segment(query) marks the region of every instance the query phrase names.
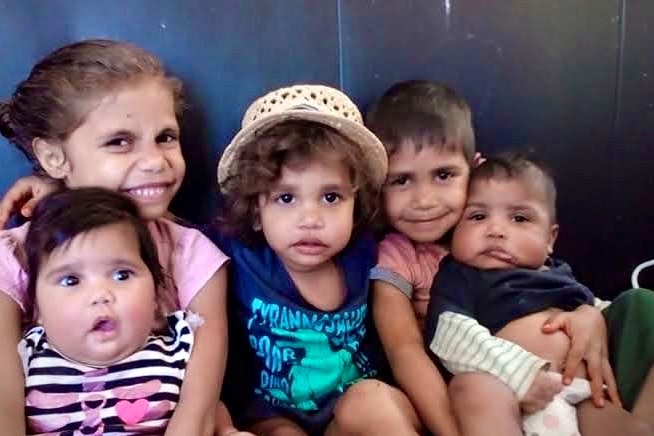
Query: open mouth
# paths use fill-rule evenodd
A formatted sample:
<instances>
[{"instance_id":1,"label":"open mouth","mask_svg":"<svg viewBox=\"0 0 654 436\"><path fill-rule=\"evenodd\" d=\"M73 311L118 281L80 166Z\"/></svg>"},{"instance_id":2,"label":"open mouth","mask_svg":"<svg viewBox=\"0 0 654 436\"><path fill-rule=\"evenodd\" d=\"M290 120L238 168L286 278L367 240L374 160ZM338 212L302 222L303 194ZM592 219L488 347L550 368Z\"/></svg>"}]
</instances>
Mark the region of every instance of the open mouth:
<instances>
[{"instance_id":1,"label":"open mouth","mask_svg":"<svg viewBox=\"0 0 654 436\"><path fill-rule=\"evenodd\" d=\"M173 183L156 183L123 190L122 191L136 199L145 200L155 200L166 194L169 189L175 184Z\"/></svg>"},{"instance_id":2,"label":"open mouth","mask_svg":"<svg viewBox=\"0 0 654 436\"><path fill-rule=\"evenodd\" d=\"M107 333L112 332L116 329L117 323L114 319L107 317L103 317L97 319L93 324L92 331L95 332Z\"/></svg>"}]
</instances>

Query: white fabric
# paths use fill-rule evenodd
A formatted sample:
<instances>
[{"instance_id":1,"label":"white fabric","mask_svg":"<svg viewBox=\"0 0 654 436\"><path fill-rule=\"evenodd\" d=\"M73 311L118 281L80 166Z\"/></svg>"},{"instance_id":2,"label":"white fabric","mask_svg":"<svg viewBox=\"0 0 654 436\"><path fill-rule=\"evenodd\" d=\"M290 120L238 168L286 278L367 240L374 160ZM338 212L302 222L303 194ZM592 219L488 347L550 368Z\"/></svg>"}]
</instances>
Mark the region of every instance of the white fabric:
<instances>
[{"instance_id":1,"label":"white fabric","mask_svg":"<svg viewBox=\"0 0 654 436\"><path fill-rule=\"evenodd\" d=\"M570 385L564 387L562 391L554 397L553 401L544 409L532 414L523 416L522 426L525 436L581 436L578 425L577 414L575 405L591 396L590 384L587 380L579 378L575 378Z\"/></svg>"}]
</instances>

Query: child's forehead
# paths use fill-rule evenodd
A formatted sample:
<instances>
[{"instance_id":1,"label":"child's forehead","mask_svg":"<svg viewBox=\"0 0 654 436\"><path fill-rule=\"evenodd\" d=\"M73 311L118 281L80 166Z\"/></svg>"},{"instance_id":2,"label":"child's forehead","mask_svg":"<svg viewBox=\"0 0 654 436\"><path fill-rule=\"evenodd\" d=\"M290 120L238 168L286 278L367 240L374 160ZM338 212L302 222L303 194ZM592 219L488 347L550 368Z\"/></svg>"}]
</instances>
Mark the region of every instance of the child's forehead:
<instances>
[{"instance_id":1,"label":"child's forehead","mask_svg":"<svg viewBox=\"0 0 654 436\"><path fill-rule=\"evenodd\" d=\"M282 162L283 166L299 168L309 166L318 162L326 162L338 164L343 164L347 157L347 153L345 151L330 147L326 147L322 149L318 148L306 153L293 152L292 150L288 152L287 156Z\"/></svg>"},{"instance_id":2,"label":"child's forehead","mask_svg":"<svg viewBox=\"0 0 654 436\"><path fill-rule=\"evenodd\" d=\"M310 178L314 178L318 175L323 178L331 180L345 180L349 182L351 178L351 170L342 155L335 153L330 153L317 156L296 158L283 163L280 169L280 173L276 183L286 183L292 181L300 183L305 179Z\"/></svg>"},{"instance_id":3,"label":"child's forehead","mask_svg":"<svg viewBox=\"0 0 654 436\"><path fill-rule=\"evenodd\" d=\"M420 162L424 164L439 165L455 164L468 167L469 164L462 148L438 143L417 143L413 141L405 141L398 147L396 151L389 156L389 163L399 165L403 163Z\"/></svg>"},{"instance_id":4,"label":"child's forehead","mask_svg":"<svg viewBox=\"0 0 654 436\"><path fill-rule=\"evenodd\" d=\"M73 248L78 248L82 246L97 245L101 245L110 239L113 243L117 243L126 246L138 245L138 234L134 225L126 221L117 221L90 228L86 230L78 232L65 239L65 241L57 246L53 251L58 250L62 252L66 252ZM59 237L64 234L59 232Z\"/></svg>"},{"instance_id":5,"label":"child's forehead","mask_svg":"<svg viewBox=\"0 0 654 436\"><path fill-rule=\"evenodd\" d=\"M534 180L526 177L495 177L487 179L476 179L470 182L468 197L468 203L475 202L480 202L485 204L502 203L528 202L546 205L547 201L545 188L541 184Z\"/></svg>"},{"instance_id":6,"label":"child's forehead","mask_svg":"<svg viewBox=\"0 0 654 436\"><path fill-rule=\"evenodd\" d=\"M144 121L177 124L174 97L172 92L161 79L151 78L100 91L93 95L89 95L85 100L81 101L80 109L85 112L84 117L84 124L93 124L99 127L112 128L116 125L140 123Z\"/></svg>"}]
</instances>

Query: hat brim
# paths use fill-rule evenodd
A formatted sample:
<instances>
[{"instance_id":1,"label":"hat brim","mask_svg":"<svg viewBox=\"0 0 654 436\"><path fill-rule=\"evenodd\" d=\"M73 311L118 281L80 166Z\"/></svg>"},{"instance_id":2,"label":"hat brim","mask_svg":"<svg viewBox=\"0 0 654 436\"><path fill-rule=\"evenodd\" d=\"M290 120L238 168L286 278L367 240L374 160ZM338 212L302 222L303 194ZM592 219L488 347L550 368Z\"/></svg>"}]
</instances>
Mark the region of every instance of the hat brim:
<instances>
[{"instance_id":1,"label":"hat brim","mask_svg":"<svg viewBox=\"0 0 654 436\"><path fill-rule=\"evenodd\" d=\"M361 124L343 117L322 112L315 112L304 110L290 110L283 113L268 116L255 121L237 133L230 144L226 147L219 162L217 172L219 185L222 191L227 179L232 176L232 169L243 147L253 141L259 133L285 121L294 120L312 121L333 128L361 148L363 154L368 160L368 176L376 186L380 186L384 183L388 167L387 155L382 143L374 134Z\"/></svg>"}]
</instances>

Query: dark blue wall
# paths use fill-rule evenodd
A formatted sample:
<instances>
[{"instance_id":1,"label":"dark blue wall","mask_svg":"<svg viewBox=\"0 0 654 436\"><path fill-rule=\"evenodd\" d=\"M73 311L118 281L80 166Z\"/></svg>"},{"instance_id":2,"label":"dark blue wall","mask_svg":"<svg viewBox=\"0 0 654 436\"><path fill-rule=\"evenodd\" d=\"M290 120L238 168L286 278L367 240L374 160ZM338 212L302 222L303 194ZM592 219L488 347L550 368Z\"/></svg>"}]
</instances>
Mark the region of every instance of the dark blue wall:
<instances>
[{"instance_id":1,"label":"dark blue wall","mask_svg":"<svg viewBox=\"0 0 654 436\"><path fill-rule=\"evenodd\" d=\"M219 153L237 129L242 112L253 98L272 88L296 82L321 82L341 87L364 107L394 81L417 77L450 82L472 102L480 149L485 152L519 148L532 150L552 164L558 174L561 233L557 253L570 261L580 278L590 284L600 295L609 296L628 285L631 268L654 253L654 179L649 168L654 162L654 59L647 41L653 40L654 2L628 0L176 0L98 1L66 0L0 0L0 96L7 96L36 60L58 46L83 38L104 37L129 40L156 53L187 83L192 107L185 124L184 141L190 168L188 179L173 208L180 214L194 220L207 219L216 208L213 198L215 166ZM0 193L29 168L21 154L0 143Z\"/></svg>"}]
</instances>

